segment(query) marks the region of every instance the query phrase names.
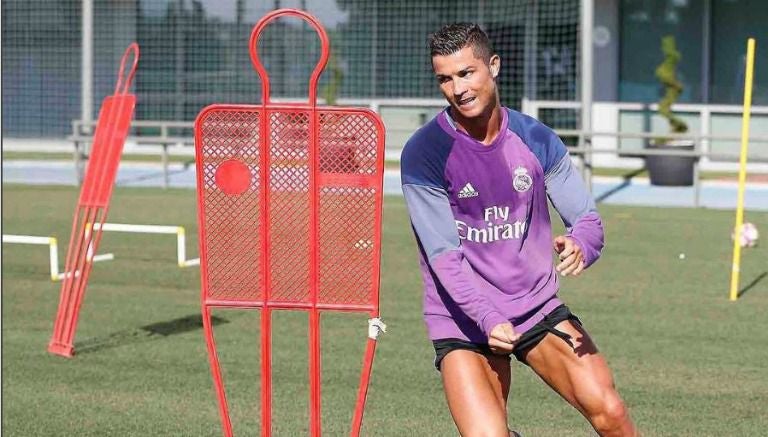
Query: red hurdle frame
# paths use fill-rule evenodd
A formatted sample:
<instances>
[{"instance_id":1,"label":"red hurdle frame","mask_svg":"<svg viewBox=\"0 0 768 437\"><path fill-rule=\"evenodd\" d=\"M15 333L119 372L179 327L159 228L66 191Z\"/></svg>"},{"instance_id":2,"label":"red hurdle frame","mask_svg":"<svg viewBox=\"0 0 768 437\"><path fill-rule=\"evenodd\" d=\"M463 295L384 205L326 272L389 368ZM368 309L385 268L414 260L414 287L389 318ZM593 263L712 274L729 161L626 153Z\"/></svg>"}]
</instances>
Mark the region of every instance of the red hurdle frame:
<instances>
[{"instance_id":1,"label":"red hurdle frame","mask_svg":"<svg viewBox=\"0 0 768 437\"><path fill-rule=\"evenodd\" d=\"M202 318L224 436L231 436L233 432L210 317L213 308L248 308L261 310L261 381L262 436L271 436L271 411L272 391L271 362L272 310L300 310L309 312L310 435L321 436L320 319L322 311L361 312L370 314L370 325L351 433L355 437L360 431L379 325L379 296L384 140L384 125L371 110L316 106L317 83L329 57L329 40L319 21L308 13L292 9L279 9L268 14L259 21L251 33L249 49L253 67L261 78L262 105L212 105L202 110L195 123ZM302 18L312 26L321 39L321 57L310 76L308 103L273 103L270 99L270 80L258 56L258 38L270 21L287 16Z\"/></svg>"},{"instance_id":2,"label":"red hurdle frame","mask_svg":"<svg viewBox=\"0 0 768 437\"><path fill-rule=\"evenodd\" d=\"M48 352L65 357L72 357L74 353L73 343L80 310L86 289L94 255L97 251L102 233L101 227L94 224L103 225L106 219L120 159L133 114L136 98L129 90L139 59L139 46L133 42L123 54L120 65L114 94L105 98L102 104L94 136L89 162L74 215L71 235L66 258L59 303L52 336L48 346ZM127 77L124 79L126 62L130 54L133 54L133 61Z\"/></svg>"}]
</instances>

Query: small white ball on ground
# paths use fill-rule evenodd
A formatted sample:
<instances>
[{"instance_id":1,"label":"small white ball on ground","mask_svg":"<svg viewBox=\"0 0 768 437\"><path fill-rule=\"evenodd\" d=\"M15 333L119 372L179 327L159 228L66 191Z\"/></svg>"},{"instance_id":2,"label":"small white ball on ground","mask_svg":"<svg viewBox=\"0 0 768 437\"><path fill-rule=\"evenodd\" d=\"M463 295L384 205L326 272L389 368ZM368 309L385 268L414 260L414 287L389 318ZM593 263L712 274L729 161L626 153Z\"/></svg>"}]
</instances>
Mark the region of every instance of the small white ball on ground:
<instances>
[{"instance_id":1,"label":"small white ball on ground","mask_svg":"<svg viewBox=\"0 0 768 437\"><path fill-rule=\"evenodd\" d=\"M682 260L686 258L686 257L685 253L680 253L679 255L679 259Z\"/></svg>"}]
</instances>

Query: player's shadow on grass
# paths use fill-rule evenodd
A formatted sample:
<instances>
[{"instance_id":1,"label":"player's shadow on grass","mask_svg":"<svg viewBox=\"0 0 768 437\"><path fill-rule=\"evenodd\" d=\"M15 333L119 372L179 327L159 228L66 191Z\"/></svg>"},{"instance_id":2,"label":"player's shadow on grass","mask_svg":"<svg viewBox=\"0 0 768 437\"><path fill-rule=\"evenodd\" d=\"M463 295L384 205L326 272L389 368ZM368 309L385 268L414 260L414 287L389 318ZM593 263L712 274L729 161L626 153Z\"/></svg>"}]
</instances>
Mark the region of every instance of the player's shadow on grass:
<instances>
[{"instance_id":1,"label":"player's shadow on grass","mask_svg":"<svg viewBox=\"0 0 768 437\"><path fill-rule=\"evenodd\" d=\"M600 203L602 202L614 194L626 188L631 184L632 178L646 171L645 167L628 173L624 174L622 183L601 194L601 195L595 198L595 203Z\"/></svg>"},{"instance_id":2,"label":"player's shadow on grass","mask_svg":"<svg viewBox=\"0 0 768 437\"><path fill-rule=\"evenodd\" d=\"M753 288L764 279L768 276L768 271L764 271L763 273L759 275L750 283L741 289L738 293L738 297L742 297L744 295L750 290Z\"/></svg>"},{"instance_id":3,"label":"player's shadow on grass","mask_svg":"<svg viewBox=\"0 0 768 437\"><path fill-rule=\"evenodd\" d=\"M201 314L195 314L167 321L150 324L134 329L126 330L115 332L104 337L98 337L82 341L75 344L75 350L77 354L91 353L122 346L158 340L169 336L202 329L203 327ZM213 326L229 323L228 320L220 317L212 316L211 321Z\"/></svg>"}]
</instances>

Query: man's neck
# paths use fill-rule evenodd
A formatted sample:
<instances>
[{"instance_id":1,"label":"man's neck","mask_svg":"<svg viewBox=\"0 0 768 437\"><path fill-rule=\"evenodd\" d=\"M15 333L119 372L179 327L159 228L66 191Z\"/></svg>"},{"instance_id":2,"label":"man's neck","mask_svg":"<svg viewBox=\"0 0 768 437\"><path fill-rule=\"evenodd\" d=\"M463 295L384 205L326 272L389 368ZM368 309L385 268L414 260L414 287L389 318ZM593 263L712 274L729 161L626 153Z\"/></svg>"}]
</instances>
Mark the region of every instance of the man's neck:
<instances>
[{"instance_id":1,"label":"man's neck","mask_svg":"<svg viewBox=\"0 0 768 437\"><path fill-rule=\"evenodd\" d=\"M458 112L453 110L453 108L449 109L451 118L455 122L457 129L461 130L471 137L485 145L490 145L496 138L501 128L502 115L500 105L497 101L496 105L481 115L475 118L469 119L462 117Z\"/></svg>"}]
</instances>

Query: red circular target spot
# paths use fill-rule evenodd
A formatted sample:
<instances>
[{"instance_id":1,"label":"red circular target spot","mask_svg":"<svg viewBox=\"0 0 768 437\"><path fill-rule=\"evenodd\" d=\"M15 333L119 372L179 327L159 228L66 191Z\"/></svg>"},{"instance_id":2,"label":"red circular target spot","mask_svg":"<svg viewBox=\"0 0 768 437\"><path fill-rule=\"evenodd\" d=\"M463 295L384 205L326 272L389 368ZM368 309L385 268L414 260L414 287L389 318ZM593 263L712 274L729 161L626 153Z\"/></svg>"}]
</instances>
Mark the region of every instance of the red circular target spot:
<instances>
[{"instance_id":1,"label":"red circular target spot","mask_svg":"<svg viewBox=\"0 0 768 437\"><path fill-rule=\"evenodd\" d=\"M216 170L215 175L215 183L223 192L229 195L239 195L246 191L250 185L251 181L251 174L249 168L241 161L235 159L231 159L221 163Z\"/></svg>"}]
</instances>

